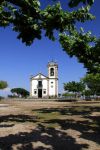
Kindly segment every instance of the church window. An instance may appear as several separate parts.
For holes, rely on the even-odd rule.
[[[50,76],[54,76],[54,68],[51,68],[50,71]]]
[[[53,86],[50,87],[53,88]]]
[[[38,91],[34,90],[34,94],[37,94],[37,92]]]
[[[53,84],[53,82],[50,83]]]
[[[46,90],[44,90],[44,94],[46,94]]]
[[[38,81],[38,87],[42,87],[42,81]]]

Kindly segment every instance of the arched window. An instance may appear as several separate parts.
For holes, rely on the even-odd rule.
[[[54,68],[51,68],[50,71],[50,76],[54,76]]]

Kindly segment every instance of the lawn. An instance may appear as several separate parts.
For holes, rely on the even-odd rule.
[[[8,101],[1,101],[0,104],[0,150],[100,150],[100,103],[98,102],[95,103],[91,102],[85,102],[81,103],[73,102],[66,102],[34,101],[16,101],[10,100]]]

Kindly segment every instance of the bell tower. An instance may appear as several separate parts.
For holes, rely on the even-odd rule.
[[[56,62],[52,61],[48,63],[48,71],[49,85],[49,94],[51,97],[55,96],[53,97],[58,97],[58,64]]]
[[[58,80],[58,64],[57,63],[52,61],[53,62],[49,62],[48,65],[48,77],[51,78],[57,78]]]

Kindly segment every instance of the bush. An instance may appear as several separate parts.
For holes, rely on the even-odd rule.
[[[54,95],[50,96],[49,95],[49,99],[53,99],[57,98],[57,95],[53,96]]]
[[[18,98],[18,96],[16,95],[8,95],[8,98]]]
[[[4,97],[2,96],[0,96],[0,100],[4,99]]]

